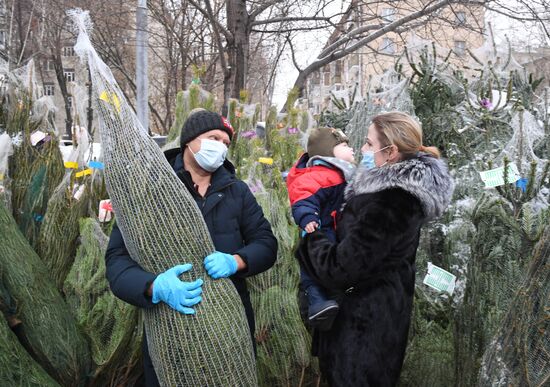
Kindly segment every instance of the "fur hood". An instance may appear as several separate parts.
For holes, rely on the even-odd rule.
[[[346,181],[350,181],[354,174],[356,169],[355,165],[349,162],[334,157],[322,156],[313,156],[306,162],[306,167],[312,167],[315,161],[322,161],[337,168],[343,172]]]
[[[428,221],[439,217],[450,203],[454,188],[454,184],[444,161],[433,157],[425,153],[419,153],[418,156],[393,164],[388,164],[382,167],[368,169],[360,165],[353,179],[348,186],[345,195],[346,200],[356,195],[377,192],[392,188],[401,188],[416,197],[420,202]]]

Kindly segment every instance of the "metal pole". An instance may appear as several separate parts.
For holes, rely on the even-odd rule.
[[[147,58],[148,48],[147,21],[147,0],[138,0],[138,5],[136,13],[136,73],[137,95],[137,116],[144,129],[150,134],[149,125],[148,92],[148,62]]]

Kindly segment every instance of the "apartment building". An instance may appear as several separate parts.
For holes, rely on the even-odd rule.
[[[422,46],[428,41],[434,41],[440,49],[439,55],[445,56],[451,49],[450,62],[457,64],[468,63],[470,59],[468,52],[480,47],[484,41],[482,33],[485,21],[484,8],[477,7],[454,6],[453,9],[445,8],[430,16],[426,23],[414,23],[412,28],[403,31],[387,33],[354,52],[325,66],[310,76],[307,82],[305,97],[308,108],[316,115],[331,105],[331,92],[348,100],[355,89],[357,97],[364,96],[372,76],[381,74],[385,71],[394,68],[397,61],[404,64],[404,71],[407,71],[405,52],[405,47]],[[357,28],[372,24],[384,26],[423,8],[422,0],[400,0],[383,2],[365,2],[350,8],[338,25],[346,27],[336,30],[329,39],[325,47],[327,47],[345,34]]]

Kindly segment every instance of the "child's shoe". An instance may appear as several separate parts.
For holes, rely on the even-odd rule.
[[[307,288],[306,293],[309,302],[308,315],[308,321],[311,326],[323,331],[330,329],[337,314],[339,309],[339,305],[336,301],[328,299],[320,287],[313,285]]]
[[[327,300],[322,302],[311,305],[308,310],[308,321],[311,326],[323,331],[329,330],[331,327],[337,314],[338,314],[339,306],[337,302],[333,300]]]

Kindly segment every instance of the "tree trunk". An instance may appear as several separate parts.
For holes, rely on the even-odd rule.
[[[249,43],[250,34],[249,17],[247,12],[245,0],[227,0],[227,21],[228,29],[233,37],[233,41],[228,44],[228,56],[232,74],[230,90],[230,97],[238,99],[241,90],[246,88],[246,77],[248,69]]]

